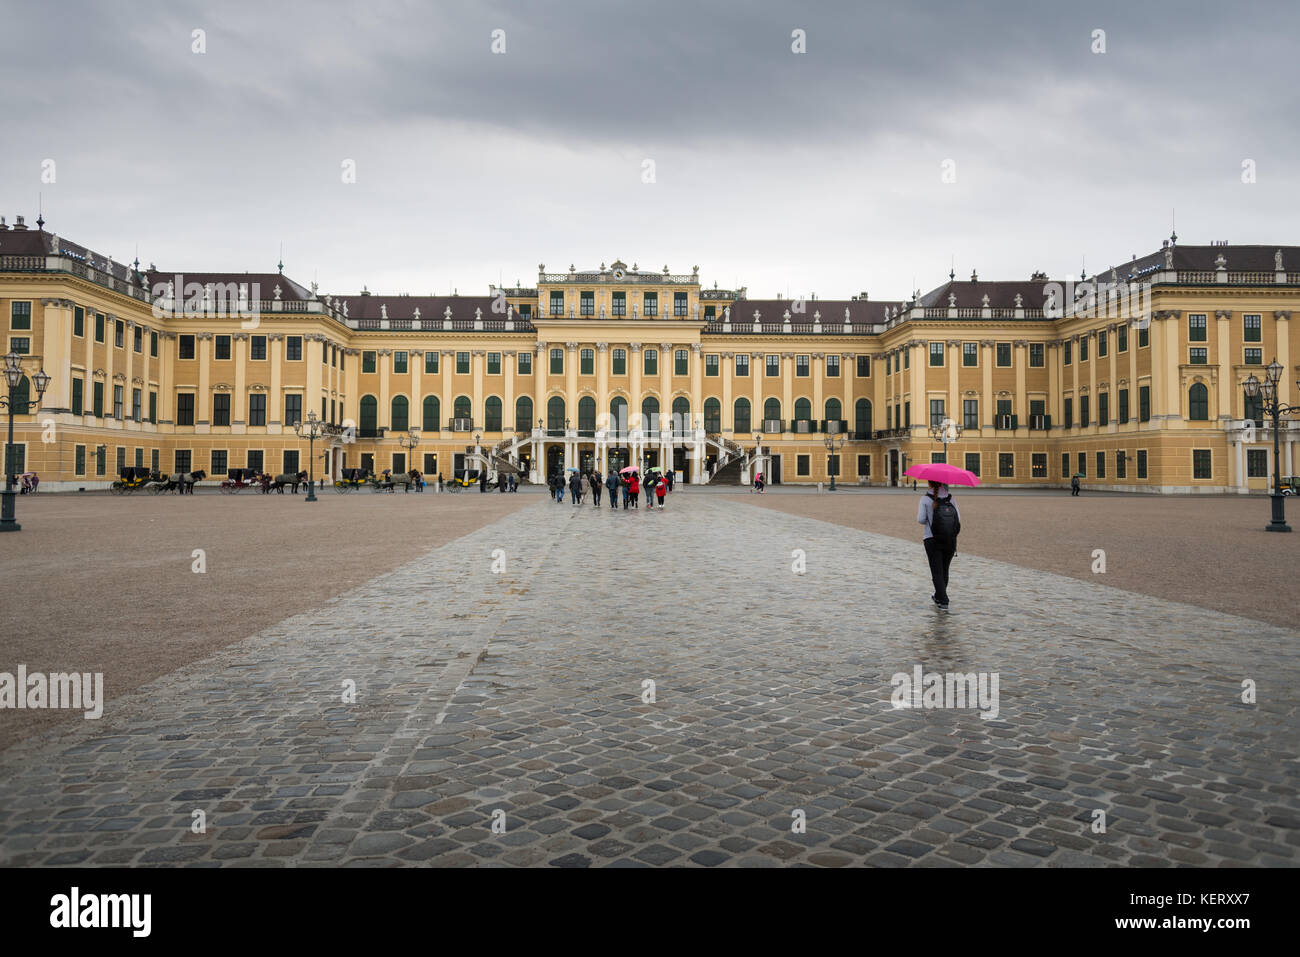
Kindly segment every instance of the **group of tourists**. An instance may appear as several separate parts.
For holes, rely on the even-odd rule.
[[[567,479],[560,473],[553,473],[547,481],[551,495],[557,503],[563,503],[566,490],[574,506],[585,504],[589,495],[595,508],[600,508],[603,491],[608,493],[609,508],[618,508],[620,496],[623,509],[638,508],[642,494],[648,509],[654,508],[656,499],[660,510],[664,508],[665,497],[675,486],[675,475],[674,471],[662,472],[656,468],[648,469],[644,477],[634,467],[618,472],[611,469],[607,474],[598,469],[590,472],[571,470]]]
[[[499,493],[517,492],[517,482],[514,473],[507,473],[503,471],[498,471],[495,483],[489,479],[487,470],[480,470],[478,481],[480,493],[486,493],[490,485],[495,484]]]

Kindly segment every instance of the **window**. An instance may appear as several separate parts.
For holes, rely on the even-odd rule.
[[[735,375],[738,377],[749,377],[749,367],[750,357],[746,354],[739,354],[735,356]]]
[[[945,345],[943,341],[931,341],[929,344],[929,365],[933,367],[942,367],[944,364],[944,357]]]
[[[1247,478],[1268,478],[1268,452],[1264,449],[1246,449],[1247,473]]]
[[[811,402],[806,398],[801,397],[796,400],[794,406],[794,419],[797,421],[806,422],[811,420]]]
[[[1140,348],[1149,346],[1149,326],[1143,325],[1138,330],[1138,347]]]
[[[715,307],[711,305],[705,307],[704,312],[704,316],[706,320],[712,320],[716,319]]]
[[[216,393],[213,397],[212,425],[226,427],[230,426],[230,394]]]
[[[1098,394],[1098,426],[1105,426],[1109,424],[1109,392],[1103,392]]]
[[[31,301],[13,301],[11,305],[11,330],[28,330],[32,329],[31,320]]]
[[[84,307],[74,306],[73,335],[80,338],[84,338],[85,332],[85,312]],[[83,449],[83,472],[84,470],[84,447]]]
[[[734,402],[733,417],[733,432],[743,436],[751,431],[751,408],[749,400],[744,398],[739,398]]]
[[[706,433],[715,434],[721,432],[721,404],[719,400],[711,397],[705,400],[704,407],[704,429]]]
[[[284,421],[283,423],[286,428],[290,428],[296,424],[302,422],[302,412],[303,396],[300,394],[286,394],[284,397],[285,406]]]
[[[965,399],[963,402],[963,428],[967,430],[976,429],[979,427],[978,418],[978,399]]]
[[[1062,453],[1061,458],[1061,474],[1063,478],[1067,478],[1071,476],[1070,467],[1070,458],[1068,453]]]
[[[150,331],[150,356],[154,358],[158,357],[158,333],[155,331]]]
[[[764,404],[763,414],[764,424],[763,431],[780,431],[781,410],[780,401],[774,398],[768,398]]]
[[[254,393],[249,395],[249,412],[248,425],[262,427],[266,426],[266,395],[262,393]]]
[[[215,338],[215,349],[214,358],[218,360],[229,360],[231,357],[231,337],[228,335],[217,335]]]
[[[194,426],[194,393],[178,393],[177,398],[177,412],[176,425],[181,426]]]
[[[705,357],[705,377],[715,377],[719,375],[719,356],[715,354],[707,354]]]
[[[1117,351],[1124,354],[1128,349],[1128,329],[1127,325],[1121,324],[1117,329]]]
[[[120,420],[123,418],[123,409],[124,387],[120,385],[114,385],[113,390],[113,417]]]
[[[499,397],[491,396],[486,399],[485,404],[484,427],[485,431],[494,432],[502,432],[502,402]],[[594,400],[592,400],[592,416],[594,421]],[[580,401],[579,408],[581,416],[582,405]],[[394,429],[398,428],[395,421]],[[582,427],[580,418],[580,429]]]
[[[962,347],[962,363],[963,367],[976,367],[978,364],[978,342],[963,342]]]
[[[945,416],[945,400],[941,399],[929,399],[930,415],[930,427],[938,427],[942,422]]]
[[[1067,340],[1063,344],[1063,364],[1067,366],[1072,365],[1072,342]]]
[[[1106,453],[1099,450],[1096,454],[1096,478],[1106,478]]]
[[[798,476],[810,476],[810,456],[802,454],[796,456],[797,472]]]
[[[594,291],[588,290],[580,291],[580,296],[579,315],[585,317],[589,317],[595,315],[594,296]]]
[[[1137,479],[1146,479],[1148,476],[1148,459],[1147,450],[1142,449],[1137,451]]]
[[[99,381],[95,381],[92,388],[93,400],[92,408],[94,417],[103,417],[104,399],[104,383]]]
[[[178,449],[174,451],[174,470],[182,473],[191,471],[193,467],[192,458],[192,451],[187,449]]]
[[[840,476],[840,454],[830,454],[828,464],[828,475],[835,477]]]
[[[687,294],[684,292],[674,292],[674,303],[673,308],[674,316],[684,317],[687,313]]]
[[[910,369],[910,349],[904,349],[903,353],[904,363],[904,369]],[[894,370],[897,371],[897,368]]]
[[[1079,397],[1079,424],[1081,428],[1085,428],[1092,424],[1090,404],[1090,396],[1084,395]]]
[[[625,375],[627,371],[627,351],[621,348],[613,350],[612,365],[612,374],[617,375]]]
[[[765,358],[766,377],[778,377],[780,374],[780,359],[779,355],[768,354]]]
[[[867,454],[859,454],[857,457],[857,473],[860,478],[870,478],[870,468],[871,456]]]
[[[1193,479],[1208,479],[1212,478],[1212,455],[1211,450],[1205,449],[1194,449],[1192,453],[1193,457]]]
[[[550,305],[549,310],[551,316],[561,316],[564,312],[564,295],[563,291],[553,291],[550,292]]]
[[[431,394],[424,397],[421,408],[422,416],[421,423],[422,431],[429,433],[437,433],[440,429],[440,396]],[[531,420],[531,402],[528,413],[522,420],[522,427],[528,428]],[[530,401],[523,397],[519,402]]]
[[[303,358],[303,340],[301,336],[295,335],[286,336],[286,360],[291,361],[301,361]],[[403,363],[405,363],[406,352],[400,353],[403,358]],[[405,368],[399,371],[405,371]]]
[[[809,355],[796,355],[796,377],[809,377]]]
[[[1119,389],[1118,396],[1118,418],[1119,424],[1126,424],[1129,420],[1129,389]]]
[[[1031,477],[1038,478],[1047,478],[1047,453],[1032,453],[1031,458]]]
[[[96,447],[95,453],[96,465],[96,475],[103,476],[106,471],[106,447],[101,445]]]
[[[76,445],[74,451],[74,474],[78,476],[84,476],[86,469],[86,445]]]
[[[11,337],[9,341],[10,345],[10,350],[21,355],[26,355],[30,354],[31,348],[31,341],[30,337]]]
[[[439,371],[439,352],[435,350],[426,350],[424,353],[424,372],[427,374],[437,374]],[[521,359],[528,354],[520,353]]]
[[[471,360],[469,351],[458,351],[455,355],[455,373],[458,375],[469,375],[471,370],[470,366]],[[552,362],[553,364],[555,352],[560,352],[562,362],[562,350],[552,350]]]
[[[228,471],[228,454],[226,450],[212,450],[211,454],[210,471],[210,477],[216,477],[225,475]]]
[[[148,422],[156,424],[157,420],[157,394],[154,390],[149,392],[149,411]]]
[[[643,349],[643,374],[647,376],[658,375],[658,351],[654,349]]]
[[[1011,343],[1003,342],[996,343],[996,365],[999,367],[1010,367],[1012,363],[1011,358]]]
[[[114,344],[116,348],[124,348],[124,343],[125,323],[121,320],[114,320]]]
[[[1244,362],[1248,365],[1262,365],[1262,348],[1246,348],[1244,351]]]
[[[1150,421],[1151,416],[1150,401],[1150,386],[1139,386],[1139,420],[1142,422]]]
[[[1068,429],[1073,427],[1073,399],[1069,397],[1064,399],[1063,418],[1062,427]]]
[[[689,374],[689,367],[688,350],[682,349],[674,351],[674,375],[679,376],[685,376]]]
[[[553,396],[547,402],[547,430],[554,432],[563,432],[565,428],[565,406],[564,399],[559,396]]]
[[[374,351],[362,351],[362,374],[374,374],[377,370],[377,353]]]
[[[253,360],[266,360],[267,356],[267,350],[266,345],[267,341],[265,336],[252,336],[250,339],[250,358]]]
[[[1030,343],[1028,347],[1029,353],[1029,363],[1030,367],[1045,367],[1045,355],[1043,343]]]
[[[409,359],[408,352],[404,351],[394,351],[393,356],[393,370],[394,374],[407,374],[409,371]]]
[[[1262,341],[1261,315],[1257,314],[1246,314],[1243,318],[1243,337],[1245,342],[1258,342]]]
[[[1079,344],[1078,357],[1080,362],[1088,361],[1089,357],[1089,334],[1082,334],[1079,339]]]
[[[195,357],[195,335],[179,335],[178,358],[181,360],[193,360]]]
[[[904,418],[903,427],[910,429],[911,424],[910,408],[911,404],[909,400],[904,403]]]
[[[826,358],[826,368],[825,375],[828,377],[834,377],[838,378],[840,375],[840,356],[836,355],[828,355]]]
[[[1190,314],[1188,321],[1188,340],[1192,342],[1202,342],[1207,341],[1207,319],[1206,314]]]
[[[1253,398],[1249,396],[1244,396],[1244,410],[1243,417],[1247,419],[1253,419],[1259,428],[1263,426],[1263,397],[1258,395]]]
[[[1097,352],[1098,358],[1105,358],[1108,354],[1108,334],[1106,330],[1101,330],[1097,332]]]
[[[1205,347],[1193,347],[1189,349],[1189,362],[1192,364],[1202,365],[1207,364],[1208,358],[1208,349]]]
[[[868,355],[858,355],[856,358],[856,373],[857,377],[862,378],[870,377],[871,371],[871,357]]]
[[[1195,383],[1190,388],[1188,394],[1188,419],[1196,421],[1207,421],[1209,417],[1208,389],[1203,383]]]
[[[658,315],[658,301],[657,292],[645,292],[643,295],[643,314],[648,317]]]
[[[471,402],[468,396],[461,395],[456,397],[453,401],[453,418],[468,420],[472,419],[471,406]]]
[[[998,461],[999,477],[1004,478],[1009,478],[1014,477],[1014,453],[998,453]]]
[[[966,452],[964,458],[964,468],[968,471],[972,472],[975,476],[979,477],[981,473],[981,455],[977,452]]]
[[[142,353],[143,349],[143,336],[144,330],[142,326],[136,325],[133,329],[133,344],[132,348],[135,353]]]
[[[74,415],[83,415],[84,393],[84,380],[80,379],[73,379],[71,383],[71,410]]]
[[[532,374],[532,362],[533,356],[531,352],[520,351],[517,356],[517,374],[523,376],[527,376]]]
[[[626,293],[622,291],[617,291],[612,293],[611,307],[612,315],[618,317],[622,317],[626,315]]]
[[[102,343],[105,341],[105,317],[103,313],[95,313],[95,342]]]

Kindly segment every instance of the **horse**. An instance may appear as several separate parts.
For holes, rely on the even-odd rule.
[[[171,473],[167,478],[166,490],[176,489],[179,494],[193,494],[195,483],[206,478],[206,473],[203,469],[184,473]]]
[[[411,473],[394,473],[389,470],[384,470],[383,477],[381,484],[381,489],[391,491],[395,491],[395,486],[399,484],[403,486],[405,492],[409,492],[415,480]]]
[[[286,485],[291,485],[293,494],[297,494],[299,485],[306,483],[308,473],[305,471],[300,471],[296,473],[283,473],[276,475],[271,486],[282,495]]]

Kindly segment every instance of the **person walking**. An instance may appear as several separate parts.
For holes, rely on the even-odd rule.
[[[668,492],[674,491],[675,483],[675,469],[670,469],[667,473]]]
[[[917,522],[924,527],[923,542],[931,572],[934,588],[933,601],[938,608],[948,610],[949,598],[947,591],[950,564],[955,552],[958,535],[961,529],[960,514],[947,486],[935,481],[929,481],[929,490],[918,503]]]
[[[582,473],[580,479],[580,490],[579,501],[585,504],[586,496],[590,493],[591,487],[590,479],[586,473]]]
[[[1072,475],[1071,483],[1072,497],[1079,496],[1081,487],[1080,478],[1078,474]]]
[[[603,483],[604,479],[600,471],[596,470],[592,475],[590,479],[590,486],[593,498],[593,507],[600,508]]]
[[[652,508],[654,503],[655,490],[660,476],[656,473],[650,473],[646,478],[644,485],[644,492],[648,508]]]
[[[618,494],[621,483],[617,472],[612,469],[606,479],[606,488],[608,492],[609,504],[610,508],[614,510],[617,506]]]
[[[658,508],[663,511],[665,498],[669,489],[669,483],[667,477],[661,476],[656,486],[656,493],[658,501]]]
[[[571,503],[576,507],[580,502],[580,491],[581,489],[579,473],[573,471],[570,475],[568,484],[569,488]]]

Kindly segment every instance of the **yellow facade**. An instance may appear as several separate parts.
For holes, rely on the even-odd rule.
[[[953,282],[911,302],[749,300],[744,291],[707,289],[691,274],[645,273],[619,262],[586,272],[539,273],[536,287],[493,289],[486,297],[323,296],[278,274],[202,274],[190,294],[186,277],[138,273],[38,230],[0,232],[0,322],[30,374],[43,367],[53,378],[37,409],[15,416],[15,468],[37,471],[48,489],[104,488],[124,465],[207,471],[209,485],[237,466],[276,472],[308,468],[308,446],[291,424],[310,410],[339,431],[317,443],[313,474],[334,477],[347,467],[414,469],[450,477],[454,469],[518,466],[533,482],[560,468],[670,462],[688,480],[746,481],[756,469],[785,484],[814,484],[831,478],[826,435],[836,435],[839,484],[897,485],[907,464],[929,460],[945,447],[930,435],[931,419],[951,418],[963,428],[946,455],[955,465],[977,466],[985,485],[1060,486],[1081,470],[1089,487],[1158,491],[1264,490],[1272,473],[1272,431],[1248,420],[1241,381],[1276,358],[1283,364],[1282,401],[1291,402],[1299,359],[1288,329],[1300,295],[1300,272],[1179,268],[1168,249],[1152,258],[1140,306],[1053,309],[1026,296],[1046,283]],[[1282,475],[1293,474],[1293,432],[1282,433]],[[236,302],[214,298],[213,287],[225,287]],[[1178,250],[1192,263],[1204,246]]]

